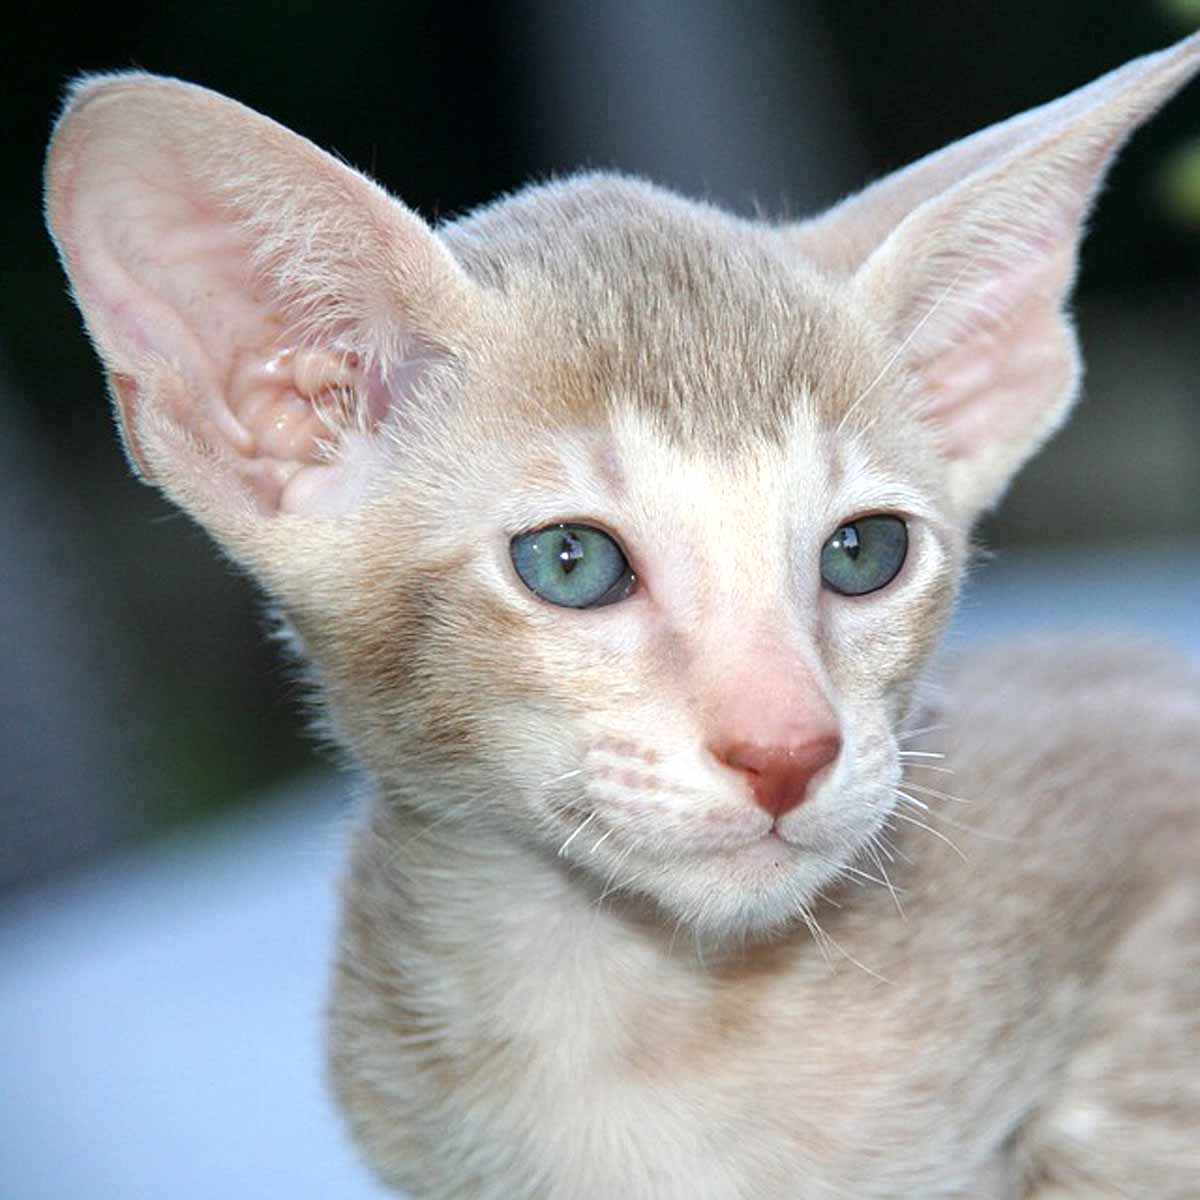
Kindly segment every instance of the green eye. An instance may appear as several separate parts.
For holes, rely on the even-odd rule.
[[[825,543],[821,550],[820,565],[822,579],[831,590],[844,595],[862,595],[882,589],[895,578],[904,563],[908,546],[907,530],[904,522],[898,517],[879,515],[860,518],[839,528]]]
[[[635,577],[622,551],[610,536],[593,527],[577,524],[558,524],[512,538],[510,549],[513,564],[522,581],[538,596],[555,605],[574,608],[592,608],[614,603],[625,598],[634,587]]]

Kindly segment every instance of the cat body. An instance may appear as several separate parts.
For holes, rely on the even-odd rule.
[[[965,569],[971,523],[1067,414],[1079,376],[1074,334],[1063,315],[1083,220],[1105,169],[1127,134],[1200,67],[1196,37],[890,176],[818,219],[789,226],[742,220],[620,176],[582,176],[528,190],[435,231],[367,180],[261,116],[199,88],[137,74],[83,82],[59,124],[48,166],[48,218],[108,375],[131,462],[203,523],[279,604],[314,672],[331,730],[363,769],[369,795],[352,851],[330,1018],[332,1081],[354,1132],[380,1176],[424,1198],[1190,1195],[1199,1179],[1197,1025],[1200,684],[1142,648],[1031,646],[964,664],[936,705],[918,698]]]
[[[393,1178],[428,1196],[878,1197],[1193,1196],[1200,1169],[1194,1122],[1200,1107],[1200,885],[1194,863],[1200,834],[1196,755],[1200,710],[1195,676],[1139,645],[1031,642],[978,656],[948,677],[945,703],[923,711],[955,772],[949,785],[975,802],[954,807],[952,825],[925,815],[962,853],[918,826],[902,826],[882,867],[867,860],[819,912],[820,928],[766,943],[713,948],[618,903],[601,905],[535,854],[473,854],[460,838],[428,833],[381,804],[357,840],[334,1010],[334,1064],[340,1094],[375,1162],[403,1164]],[[1068,713],[1061,721],[1030,720],[1030,711]],[[1131,728],[1145,733],[1136,756],[1127,750]]]

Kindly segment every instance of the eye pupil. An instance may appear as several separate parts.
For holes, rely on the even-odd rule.
[[[516,536],[510,542],[510,553],[517,575],[535,595],[556,606],[571,608],[595,608],[615,603],[627,597],[635,587],[636,579],[623,552],[614,539],[604,531],[588,525],[562,523]]]
[[[570,574],[575,568],[580,559],[584,557],[584,549],[579,539],[573,534],[569,532],[564,534],[560,542],[558,557],[564,574]]]
[[[840,549],[853,560],[857,560],[861,547],[857,528],[853,525],[847,525],[837,532],[833,543],[834,547]]]
[[[908,543],[907,527],[902,519],[888,514],[878,514],[859,518],[838,528],[823,546],[820,558],[820,571],[823,582],[831,591],[848,596],[866,595],[884,588],[898,575],[907,555]]]

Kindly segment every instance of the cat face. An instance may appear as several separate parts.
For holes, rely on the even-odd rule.
[[[47,217],[108,376],[130,461],[205,526],[288,613],[313,661],[336,731],[377,781],[383,800],[485,845],[499,837],[532,847],[585,887],[643,895],[672,918],[721,934],[765,931],[797,918],[820,885],[897,818],[897,728],[956,591],[968,528],[1067,414],[1079,372],[1074,334],[1063,314],[1088,206],[1122,140],[1200,66],[1200,34],[897,172],[814,220],[782,226],[739,220],[634,181],[586,176],[527,191],[437,232],[365,178],[264,118],[200,88],[138,74],[83,81],[66,108],[47,161]]]
[[[912,413],[902,370],[879,385],[893,417],[854,402],[890,368],[883,351],[839,356],[832,346],[881,342],[834,288],[792,261],[782,240],[621,180],[590,180],[587,211],[605,214],[602,235],[563,220],[564,235],[550,268],[511,234],[531,205],[551,212],[582,203],[577,191],[553,189],[477,219],[468,234],[493,254],[469,265],[500,292],[489,356],[441,384],[426,403],[443,416],[401,439],[335,569],[353,606],[295,618],[328,681],[343,733],[374,772],[433,821],[458,823],[476,838],[521,837],[595,890],[635,891],[678,919],[718,933],[756,931],[794,921],[815,890],[867,841],[884,836],[898,799],[897,723],[951,604],[964,546],[930,430]],[[646,310],[643,280],[666,275],[691,279],[687,320],[669,303]],[[862,532],[862,582],[844,577],[830,543],[852,521]],[[580,555],[575,595],[561,557],[564,544]],[[817,742],[828,761],[804,763]],[[791,336],[771,337],[787,317]]]

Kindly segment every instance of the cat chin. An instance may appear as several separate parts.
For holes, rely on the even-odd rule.
[[[853,859],[878,836],[886,819],[887,807],[835,789],[773,826],[752,806],[732,810],[721,822],[673,823],[662,829],[647,825],[633,829],[596,809],[580,826],[577,817],[553,826],[543,849],[553,855],[549,861],[575,868],[569,871],[591,891],[591,902],[600,906],[617,895],[649,902],[666,930],[686,928],[711,941],[773,939],[815,922],[822,892],[843,878]],[[561,841],[563,827],[572,831]],[[878,783],[867,791],[878,792]]]
[[[637,890],[651,899],[673,927],[687,927],[706,939],[720,941],[778,937],[808,923],[822,888],[837,880],[840,864],[837,860],[769,835],[720,852],[687,856],[638,872]]]

